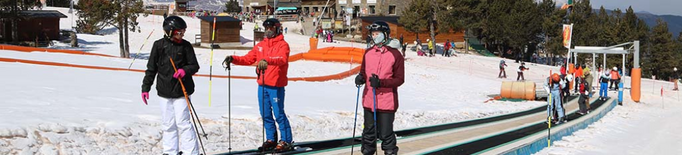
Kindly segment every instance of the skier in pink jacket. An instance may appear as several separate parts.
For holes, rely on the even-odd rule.
[[[366,85],[363,92],[363,97],[362,101],[364,110],[364,127],[362,135],[362,145],[361,152],[366,155],[376,153],[376,143],[377,137],[382,140],[381,148],[386,155],[392,155],[397,154],[398,150],[396,139],[393,128],[393,124],[395,117],[395,113],[399,107],[398,98],[398,87],[404,83],[404,58],[398,49],[387,46],[392,41],[389,37],[390,33],[390,29],[387,23],[382,21],[376,21],[367,28],[371,34],[371,38],[374,45],[366,50],[360,72],[356,77],[355,82],[358,86],[369,82],[369,86]]]

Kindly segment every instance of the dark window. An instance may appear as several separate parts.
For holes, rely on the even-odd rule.
[[[376,13],[375,10],[375,6],[371,5],[369,7],[369,14],[375,14]]]
[[[394,15],[396,14],[396,6],[389,6],[389,14]]]

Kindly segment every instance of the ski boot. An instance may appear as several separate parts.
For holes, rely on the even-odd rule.
[[[555,122],[556,125],[563,124],[561,123],[568,122],[564,119],[566,118],[559,118],[558,121]]]
[[[274,150],[275,150],[275,152],[279,153],[283,152],[292,151],[293,149],[293,141],[292,143],[288,143],[283,141],[280,141],[277,145]]]
[[[384,154],[387,155],[397,155],[398,154],[397,151],[398,153],[398,148],[397,148],[393,150],[384,150]]]
[[[258,148],[258,151],[263,152],[271,151],[274,150],[277,145],[277,143],[275,143],[275,142],[271,140],[268,140],[262,144],[262,146]]]

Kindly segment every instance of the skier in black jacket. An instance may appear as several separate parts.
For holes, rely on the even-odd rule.
[[[183,93],[179,80],[181,79],[186,89],[187,95],[191,95],[194,91],[195,86],[192,77],[200,68],[197,61],[193,48],[189,42],[182,39],[187,26],[184,20],[177,16],[168,16],[163,23],[163,28],[165,33],[165,37],[154,42],[148,62],[142,86],[142,97],[145,104],[149,98],[149,92],[156,76],[156,87],[157,93],[160,98],[160,105],[162,109],[163,150],[163,154],[169,154],[174,155],[183,152],[186,154],[199,154],[197,139],[195,131],[190,121],[190,115],[188,105]],[[177,73],[174,69],[170,59],[172,59],[177,69]],[[180,147],[178,142],[183,143]]]

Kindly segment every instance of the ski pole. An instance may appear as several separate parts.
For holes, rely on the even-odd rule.
[[[552,104],[552,94],[550,91],[549,95],[549,99],[546,99],[549,101],[549,105],[548,103],[547,106],[549,110],[549,116],[547,118],[547,146],[549,149],[549,146],[553,143],[549,140],[551,140],[550,135],[551,137],[552,123],[552,116],[554,116],[552,108],[550,108]]]
[[[213,23],[213,27],[211,42],[211,50],[210,57],[209,80],[209,101],[209,107],[211,106],[212,100],[212,73],[213,55],[215,32],[216,17],[214,17]]]
[[[178,79],[179,82],[183,91],[184,96],[188,105],[188,107],[192,121],[195,127],[195,132],[197,135],[201,146],[204,153],[206,153],[203,143],[198,132],[198,129],[196,128],[196,124],[195,120],[197,120],[198,118],[195,119],[194,116],[192,113],[193,106],[192,106],[187,94],[186,90],[183,83],[181,79]],[[175,72],[177,72],[177,69],[171,57],[169,55],[169,59],[173,67]],[[203,131],[203,126],[202,129]],[[205,132],[204,133],[205,135]]]
[[[361,85],[357,85],[356,88],[357,86],[356,104],[355,111],[355,116],[353,126],[353,132],[352,132],[353,134],[351,138],[354,139],[355,138],[355,134],[357,121],[357,115],[359,100],[359,94]],[[356,142],[353,140],[351,146],[352,146],[351,149],[351,155],[353,155],[354,146],[354,142]]]
[[[262,136],[263,142],[266,142],[265,137],[266,137],[264,128],[265,124],[264,116],[265,114],[264,110],[265,102],[265,97],[264,93],[265,93],[264,89],[265,83],[264,81],[265,77],[264,70],[260,70],[259,68],[258,72],[259,74],[258,76],[262,77],[261,83],[262,81],[261,90],[261,110],[262,128]],[[265,150],[265,148],[262,149]]]
[[[198,123],[200,127],[203,134],[200,136],[202,136],[208,140],[207,135],[201,122],[200,121],[200,120],[195,108],[194,109],[193,104],[190,104],[191,108],[195,110],[194,111],[193,113],[196,118],[196,120]],[[192,102],[190,101],[189,101],[190,103]]]
[[[136,58],[137,57],[140,55],[142,49],[151,35],[151,33],[152,35],[155,29],[153,29],[145,40],[142,45],[138,51],[137,55],[135,55],[137,56],[132,58],[134,58],[128,68],[129,69],[130,69]]]
[[[377,105],[376,98],[376,88],[373,88],[373,94],[374,100],[373,98],[374,103],[373,108],[374,121],[375,135],[374,144],[372,145],[376,145],[376,144],[378,137],[377,120],[377,114],[378,110],[377,107],[376,103]],[[375,154],[378,154],[378,151],[375,151]]]
[[[191,99],[189,100],[188,101],[189,104],[192,110],[193,109],[195,110],[193,111],[190,110],[190,115],[194,114],[193,115],[193,117],[196,117],[196,121],[198,122],[199,126],[200,127],[203,134],[200,136],[202,136],[208,140],[207,135],[201,122],[195,108],[194,108],[192,103],[191,105]],[[171,62],[173,63],[173,67],[175,65],[173,61],[172,60],[171,58]],[[181,80],[179,80],[181,84],[182,84]],[[176,71],[178,70],[174,68]],[[184,86],[184,85],[185,84],[181,85]]]
[[[228,69],[228,153],[231,153],[232,148],[231,147],[231,71],[230,64],[227,64],[226,69],[227,71]]]

